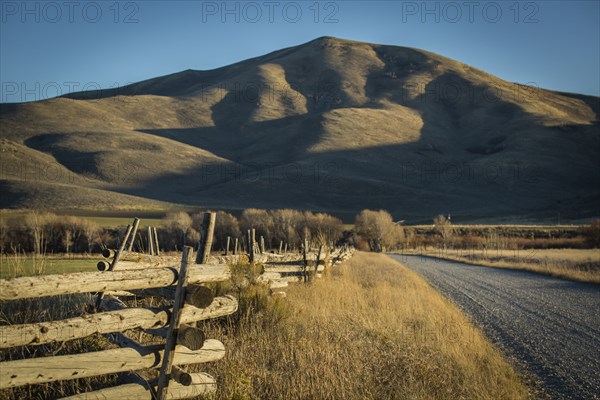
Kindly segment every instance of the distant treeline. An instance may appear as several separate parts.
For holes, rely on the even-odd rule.
[[[453,226],[448,219],[441,215],[434,218],[430,227],[404,227],[393,221],[392,216],[384,210],[364,210],[357,214],[353,228],[347,230],[341,220],[328,214],[288,209],[272,210],[245,209],[239,218],[225,211],[217,211],[213,245],[213,249],[217,251],[225,249],[228,237],[241,243],[249,229],[255,229],[257,240],[264,240],[266,249],[278,249],[281,243],[286,243],[288,250],[299,250],[306,239],[311,246],[350,244],[361,250],[379,251],[426,247],[469,248],[581,248],[600,247],[600,219],[588,226],[570,228],[552,227],[484,226]],[[25,253],[49,254],[56,253],[94,253],[106,248],[116,248],[124,233],[125,227],[102,227],[93,221],[82,217],[61,216],[50,213],[30,212],[17,219],[0,219],[0,252],[4,254]],[[180,251],[184,245],[195,246],[199,239],[204,213],[173,212],[166,215],[157,228],[161,251]],[[135,237],[134,250],[144,252],[147,248],[146,229],[140,229]]]
[[[116,248],[120,240],[124,235],[125,227],[106,228],[100,226],[92,220],[80,217],[61,216],[50,213],[29,212],[19,219],[0,220],[0,251],[5,254],[20,253],[50,254],[55,253],[89,253],[98,252],[105,248]],[[288,209],[267,211],[255,209],[246,209],[239,219],[227,212],[217,211],[213,245],[214,250],[224,249],[228,237],[241,243],[247,229],[255,229],[257,240],[263,238],[266,248],[278,248],[281,242],[285,243],[290,250],[299,249],[306,238],[312,245],[331,245],[338,244],[348,238],[348,232],[344,237],[344,225],[338,218],[322,213],[303,212]],[[195,245],[199,239],[204,213],[173,212],[166,215],[157,230],[161,251],[180,251],[184,245]],[[139,229],[136,235],[133,250],[144,252],[147,248],[147,234],[145,229]]]

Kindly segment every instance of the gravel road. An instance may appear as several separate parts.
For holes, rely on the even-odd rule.
[[[600,286],[567,281],[528,272],[476,266],[429,257],[417,256],[391,255],[393,259],[397,260],[425,277],[429,283],[462,309],[485,333],[495,344],[542,383],[544,393],[553,399],[600,399]]]

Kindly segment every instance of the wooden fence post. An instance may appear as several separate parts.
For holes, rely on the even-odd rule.
[[[177,343],[177,339],[181,317],[181,309],[183,306],[185,295],[185,288],[187,284],[187,276],[188,264],[192,255],[192,247],[186,246],[183,250],[183,254],[175,294],[170,323],[167,335],[166,343],[158,380],[157,395],[157,400],[164,400],[167,396],[168,385],[171,375],[173,360],[173,353]]]
[[[261,236],[260,239],[260,250],[261,254],[264,254],[265,252],[265,243],[264,236]]]
[[[147,240],[148,246],[148,251],[150,255],[155,255],[154,251],[153,238],[152,228],[149,226],[148,226],[147,230],[148,242]]]
[[[114,256],[110,266],[109,271],[112,271],[116,266],[121,256],[124,251],[126,243],[130,236],[132,229],[132,225],[128,224],[123,240],[120,245],[118,250]],[[104,296],[104,292],[99,292],[96,297],[95,308],[99,309]]]
[[[227,236],[226,247],[225,255],[227,256],[229,255],[229,251],[230,243],[231,239],[230,236]]]
[[[250,262],[254,264],[255,258],[256,246],[255,229],[251,229],[250,234],[249,246],[250,250]]]
[[[155,245],[155,252],[157,256],[160,255],[159,242],[158,240],[157,229],[156,227],[153,227],[153,233]]]
[[[306,239],[304,239],[303,250],[303,266],[304,264],[303,270],[304,278],[304,282],[306,282],[308,281],[307,272],[308,262],[307,258],[308,244],[308,240]]]
[[[208,212],[204,214],[204,216],[200,240],[198,244],[198,250],[196,258],[196,264],[207,264],[212,245],[216,218],[216,213],[212,212]]]
[[[137,233],[140,220],[138,217],[134,218],[132,234],[131,232],[131,238],[127,251],[132,251],[134,242],[135,242],[135,238]]]
[[[283,241],[281,239],[280,242],[278,254],[282,254]]]
[[[322,249],[323,251],[323,245],[320,245],[318,251],[315,263],[315,268],[314,270],[315,274],[317,273],[320,260]]]
[[[233,251],[233,255],[237,255],[238,253],[238,239],[236,236],[235,241],[234,249]]]

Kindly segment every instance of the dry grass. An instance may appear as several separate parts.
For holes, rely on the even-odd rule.
[[[35,299],[28,299],[12,302],[0,303],[0,325],[11,324],[18,324],[65,319],[81,315],[88,304],[92,302],[92,295],[84,294]],[[119,374],[110,374],[96,377],[47,383],[0,390],[0,400],[42,400],[60,398],[80,392],[93,391],[102,388],[116,385],[119,381]],[[4,361],[37,357],[47,357],[98,351],[107,349],[110,345],[104,337],[95,334],[82,339],[65,342],[50,343],[38,346],[21,346],[0,351],[0,361]]]
[[[528,397],[528,392],[517,374],[460,312],[414,273],[383,255],[357,253],[349,262],[338,268],[329,276],[310,285],[300,285],[289,288],[287,298],[277,299],[268,296],[258,287],[247,288],[240,298],[241,316],[234,322],[207,325],[208,335],[222,339],[227,350],[226,359],[208,368],[219,380],[218,399],[519,399]]]
[[[467,250],[453,249],[425,249],[418,252],[420,254],[476,265],[523,270],[576,281],[600,284],[600,250],[596,249],[545,249],[511,250],[502,249],[492,250],[471,249]]]
[[[255,274],[248,264],[234,265],[232,283],[218,285],[217,292],[234,291],[240,302],[239,312],[227,318],[206,322],[204,326],[207,336],[223,341],[227,350],[225,359],[215,363],[189,367],[190,371],[207,371],[218,379],[218,391],[214,399],[520,399],[531,397],[519,376],[483,336],[461,313],[413,272],[383,255],[358,253],[351,260],[331,271],[329,275],[308,285],[296,285],[288,289],[286,298],[273,297],[265,286],[256,284],[240,289],[241,276],[252,278]],[[1,304],[0,323],[19,323],[66,318],[80,314],[91,299],[88,294],[14,302]],[[40,400],[117,385],[125,378],[116,373],[107,376],[30,386],[0,391],[0,400],[31,399]],[[101,335],[59,344],[16,348],[1,353],[4,360],[103,350],[111,346]],[[149,298],[136,306],[158,306],[154,299]],[[145,334],[140,337],[145,344],[157,341],[155,337]],[[141,377],[150,378],[156,375],[155,370],[140,371]]]

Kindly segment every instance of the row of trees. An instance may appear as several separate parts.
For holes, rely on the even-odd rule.
[[[82,218],[67,216],[60,216],[50,213],[40,213],[33,212],[24,214],[21,218],[9,224],[4,220],[0,220],[0,253],[29,252],[37,254],[43,254],[48,252],[67,253],[79,253],[92,252],[103,239],[108,239],[101,228],[93,221]]]
[[[249,229],[255,229],[257,239],[264,238],[266,248],[278,248],[281,242],[286,243],[289,249],[300,249],[305,239],[313,246],[349,243],[362,250],[380,251],[391,250],[416,243],[414,233],[395,222],[387,211],[363,210],[356,216],[353,230],[345,230],[341,220],[329,214],[289,209],[271,210],[245,209],[239,218],[225,211],[217,211],[213,247],[217,251],[225,248],[228,237],[242,239]],[[0,252],[5,253],[21,252],[44,253],[90,253],[107,247],[115,248],[123,232],[123,228],[102,228],[89,219],[30,212],[8,224],[0,218]],[[183,245],[195,245],[199,239],[204,213],[173,212],[166,215],[162,220],[158,232],[161,249],[166,251],[181,250]],[[447,243],[452,237],[452,227],[448,218],[440,215],[434,219],[434,228],[440,242]],[[133,249],[144,250],[147,242],[145,230],[139,230]]]
[[[216,217],[213,246],[217,249],[224,249],[228,238],[242,238],[249,229],[255,229],[257,238],[263,237],[267,248],[277,248],[282,241],[292,249],[299,248],[305,239],[315,246],[335,243],[342,239],[344,226],[341,220],[328,214],[322,213],[303,212],[290,209],[273,210],[245,209],[238,220],[233,214],[222,211],[216,211]],[[171,248],[180,248],[185,244],[195,244],[199,238],[203,220],[203,213],[189,214],[184,212],[168,213],[162,221],[162,229],[170,241],[164,244]]]
[[[292,249],[300,248],[304,239],[308,240],[311,246],[325,245],[346,242],[364,250],[379,251],[396,248],[405,242],[404,228],[398,223],[394,222],[391,215],[386,210],[364,210],[355,217],[354,231],[344,231],[344,226],[341,220],[328,214],[322,213],[303,212],[290,209],[273,210],[245,209],[239,219],[227,212],[217,211],[214,238],[214,249],[225,249],[227,237],[242,238],[249,229],[255,229],[257,238],[264,237],[266,248],[277,248],[282,241]],[[169,213],[162,221],[162,226],[167,238],[171,238],[168,247],[179,248],[184,244],[193,244],[197,242],[203,219],[203,212],[190,215],[184,212]]]

